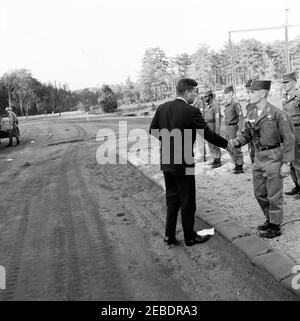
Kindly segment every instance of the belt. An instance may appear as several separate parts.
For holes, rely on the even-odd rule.
[[[274,149],[280,147],[280,144],[275,144],[277,145],[269,145],[258,147],[258,150],[262,151],[265,150],[269,150]]]
[[[294,127],[300,126],[300,123],[296,124],[294,124]]]
[[[206,120],[206,123],[214,123],[216,121],[214,120]]]

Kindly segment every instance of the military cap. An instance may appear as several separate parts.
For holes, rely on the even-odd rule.
[[[297,79],[296,72],[292,72],[290,73],[284,74],[283,77],[282,82],[285,83],[292,81],[297,81]]]
[[[254,80],[252,79],[250,79],[246,82],[245,87],[245,88],[249,88]]]
[[[9,106],[7,106],[5,110],[8,111],[8,110],[12,110],[13,109]]]
[[[227,87],[224,89],[224,94],[226,94],[230,92],[234,92],[233,86],[232,85]]]
[[[212,96],[213,96],[213,94],[212,90],[207,90],[204,95],[205,97]]]
[[[271,85],[271,81],[267,80],[253,80],[249,88],[248,86],[249,91],[250,90],[259,90],[263,89],[266,90],[270,90]]]

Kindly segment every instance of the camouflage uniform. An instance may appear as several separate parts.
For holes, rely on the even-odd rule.
[[[248,119],[245,124],[244,132],[235,140],[242,146],[251,141],[253,142],[255,149],[255,153],[253,169],[253,176],[254,194],[267,220],[271,223],[277,225],[281,225],[283,214],[283,179],[280,174],[282,163],[287,163],[294,160],[294,143],[295,139],[287,117],[284,112],[267,102],[262,112],[258,118],[256,114],[255,119]]]

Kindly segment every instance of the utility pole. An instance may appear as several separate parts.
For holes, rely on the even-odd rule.
[[[229,44],[230,50],[231,64],[232,80],[232,85],[234,89],[234,94],[236,97],[236,79],[235,66],[233,56],[233,51],[231,39],[231,31],[229,31]]]
[[[288,13],[287,2],[286,3],[285,14],[286,18],[285,29],[285,42],[286,60],[286,72],[289,73],[290,71],[290,60],[289,51],[288,34]]]
[[[236,87],[236,83],[235,66],[233,56],[233,50],[231,38],[231,34],[234,33],[248,32],[259,31],[271,30],[280,29],[285,29],[285,42],[286,62],[286,72],[290,72],[291,67],[290,60],[289,50],[288,37],[288,28],[295,27],[300,27],[300,25],[288,25],[288,9],[286,4],[286,10],[285,8],[286,14],[286,18],[285,25],[274,27],[259,28],[247,29],[233,30],[229,31],[229,41],[230,51],[231,61],[232,79],[234,90]]]

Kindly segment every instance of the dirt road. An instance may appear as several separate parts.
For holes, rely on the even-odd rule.
[[[219,236],[215,236],[207,243],[189,248],[182,245],[178,247],[168,247],[163,244],[165,205],[164,195],[161,190],[130,165],[99,165],[96,160],[96,151],[100,144],[95,139],[97,130],[103,126],[117,128],[116,120],[88,122],[81,120],[44,119],[21,124],[21,146],[9,148],[0,145],[0,264],[6,268],[6,290],[0,290],[0,300],[213,300],[294,300],[292,294],[278,285],[274,280],[251,265],[246,258]],[[149,120],[141,120],[138,125],[147,127]],[[198,229],[206,227],[203,223],[197,221]],[[179,225],[179,238],[183,239]],[[137,124],[132,122],[129,126],[133,127]]]

